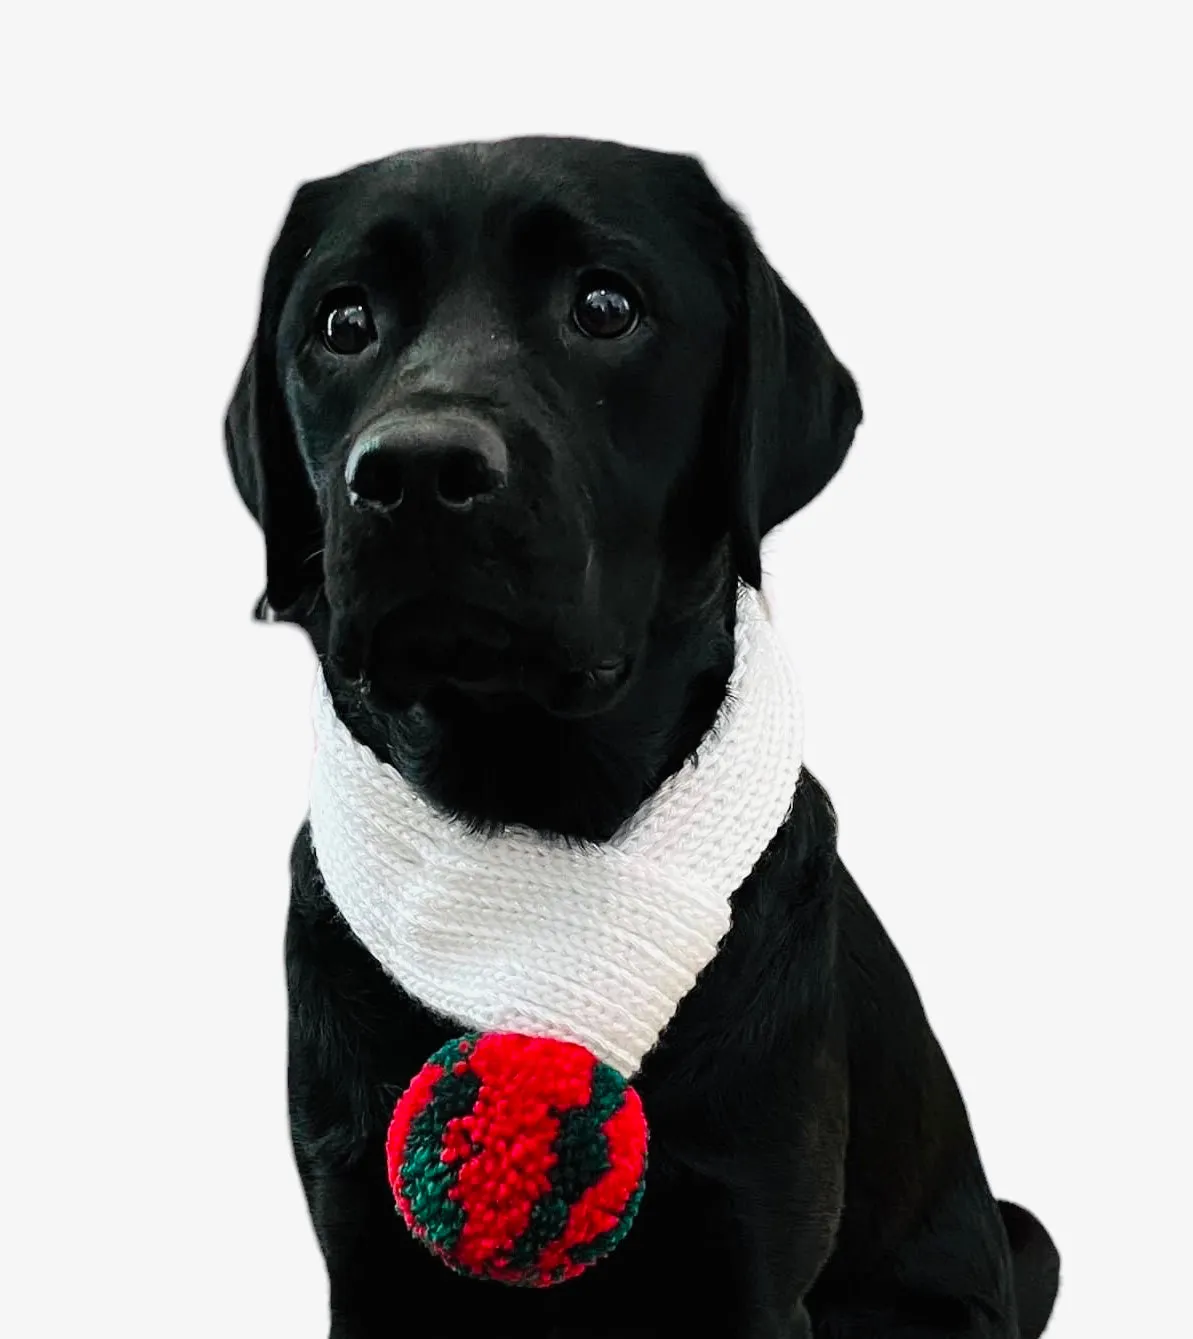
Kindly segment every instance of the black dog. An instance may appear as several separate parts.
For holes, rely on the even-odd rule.
[[[310,634],[343,720],[442,809],[485,831],[510,823],[589,840],[606,839],[695,749],[719,710],[732,661],[735,584],[760,584],[760,539],[815,496],[838,470],[862,415],[854,381],[694,159],[600,143],[540,138],[403,154],[300,189],[268,263],[258,332],[227,418],[227,444],[238,488],[265,532],[268,579],[262,614],[300,623]],[[820,1339],[1031,1339],[1042,1332],[1057,1290],[1058,1254],[1029,1213],[991,1197],[958,1091],[902,962],[835,852],[835,816],[823,789],[805,772],[787,820],[734,900],[733,928],[636,1077],[652,1126],[650,1185],[637,1223],[617,1253],[579,1279],[540,1291],[459,1278],[412,1240],[396,1213],[384,1172],[383,1138],[396,1096],[449,1032],[399,990],[337,917],[322,886],[305,827],[296,842],[286,955],[290,997],[290,1089],[294,1150],[329,1273],[332,1339],[432,1336],[816,1336]]]

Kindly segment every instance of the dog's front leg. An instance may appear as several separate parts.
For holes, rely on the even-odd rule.
[[[731,1169],[685,1167],[667,1157],[665,1132],[660,1132],[655,1163],[638,1221],[619,1250],[574,1283],[559,1285],[560,1312],[549,1339],[807,1339],[814,1333],[802,1298],[830,1248],[839,1209],[837,1178],[791,1158],[784,1169],[771,1163],[766,1168],[735,1157]]]
[[[803,1304],[799,1303],[789,1313],[781,1315],[771,1314],[761,1315],[751,1322],[748,1329],[744,1333],[751,1339],[812,1339],[813,1331],[809,1315]]]
[[[317,1153],[313,1156],[296,1141],[297,1161],[312,1220],[325,1261],[329,1287],[330,1339],[379,1339],[404,1322],[423,1264],[421,1248],[412,1251],[409,1236],[395,1211],[383,1176],[378,1171],[376,1157],[351,1162]],[[438,1281],[431,1270],[431,1283]]]
[[[392,1339],[396,1335],[417,1333],[421,1339],[472,1339],[481,1333],[491,1339],[540,1339],[546,1328],[537,1291],[464,1280],[433,1257],[406,1229],[394,1206],[384,1175],[378,1173],[377,1148],[370,1148],[370,1155],[357,1166],[314,1165],[300,1157],[300,1170],[328,1272],[331,1339]]]
[[[700,1322],[687,1316],[670,1327],[666,1324],[642,1325],[631,1322],[613,1327],[561,1327],[551,1330],[547,1339],[693,1339],[698,1336],[714,1339],[812,1339],[813,1331],[807,1311],[800,1303],[787,1315],[759,1314],[740,1322],[723,1325],[715,1320]]]

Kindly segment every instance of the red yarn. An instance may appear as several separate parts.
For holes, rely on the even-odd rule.
[[[477,1040],[469,1065],[482,1081],[481,1097],[471,1113],[449,1122],[443,1141],[453,1158],[464,1158],[452,1197],[465,1207],[465,1224],[452,1254],[464,1268],[498,1278],[505,1259],[528,1223],[534,1203],[550,1189],[549,1171],[557,1159],[553,1146],[560,1125],[554,1111],[589,1103],[594,1056],[580,1045],[507,1034],[486,1034]]]

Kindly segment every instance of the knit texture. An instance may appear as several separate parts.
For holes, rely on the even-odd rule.
[[[738,601],[735,660],[725,705],[694,757],[662,785],[608,842],[580,847],[521,828],[480,836],[437,810],[395,770],[354,739],[336,714],[322,677],[315,688],[315,747],[310,814],[313,845],[328,894],[355,935],[406,992],[465,1031],[517,1033],[579,1043],[628,1078],[634,1075],[730,927],[732,894],[754,867],[790,809],[801,767],[802,719],[794,673],[756,592],[742,585]]]

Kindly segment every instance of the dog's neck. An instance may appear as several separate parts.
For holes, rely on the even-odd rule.
[[[733,665],[735,602],[734,584],[727,584],[710,598],[688,603],[685,615],[667,619],[637,671],[632,689],[614,708],[588,719],[560,719],[532,705],[489,712],[458,692],[448,692],[408,710],[384,715],[368,707],[352,689],[328,676],[337,711],[357,736],[440,809],[482,830],[496,830],[510,824],[582,840],[606,841],[695,750],[718,716]]]

